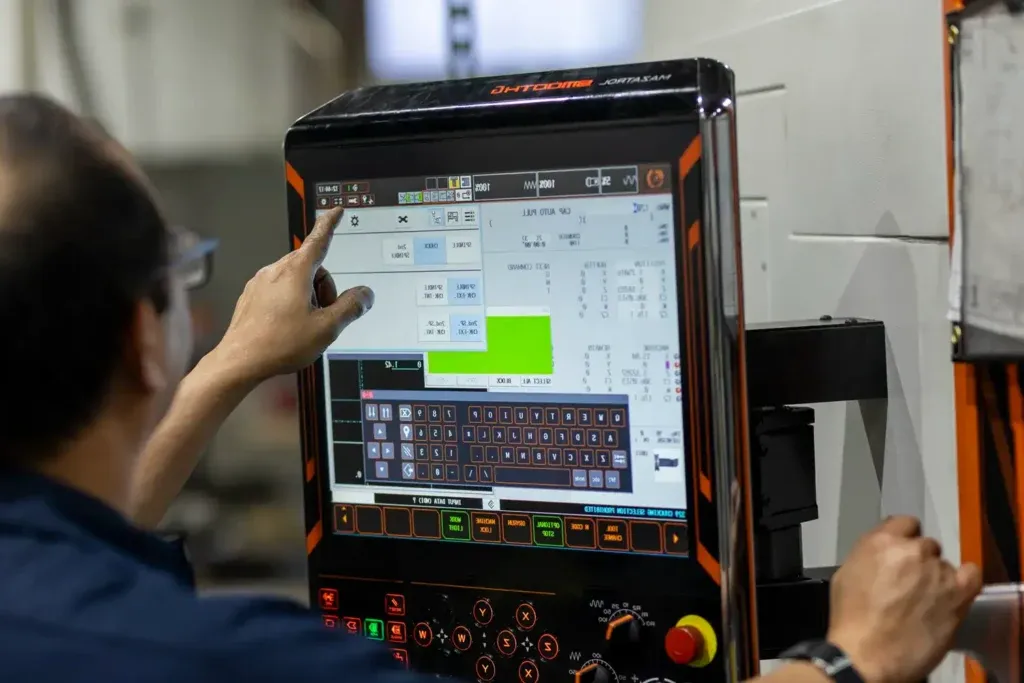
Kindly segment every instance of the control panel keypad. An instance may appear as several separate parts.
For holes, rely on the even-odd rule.
[[[537,608],[528,600],[506,602],[496,609],[490,598],[480,597],[473,601],[470,609],[454,611],[447,619],[437,619],[438,611],[411,605],[407,608],[405,595],[397,592],[384,595],[383,610],[352,616],[337,615],[337,609],[345,611],[348,607],[336,588],[319,588],[319,601],[324,625],[352,636],[359,636],[385,644],[396,661],[408,668],[418,660],[431,661],[432,655],[439,655],[456,664],[464,665],[472,661],[472,671],[478,681],[507,680],[522,683],[539,683],[544,671],[543,667],[557,660],[561,654],[558,637],[542,627]]]
[[[369,391],[362,405],[366,468],[369,483],[451,486],[500,485],[533,488],[595,489],[631,492],[632,488],[628,415],[624,401],[592,404],[542,403],[534,393],[526,404],[522,395],[509,395],[507,404],[495,395],[420,403],[375,399]]]

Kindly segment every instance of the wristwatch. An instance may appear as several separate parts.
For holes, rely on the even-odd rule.
[[[864,683],[864,679],[854,667],[848,656],[841,649],[825,640],[802,642],[782,653],[779,658],[783,660],[796,661],[804,661],[812,664],[818,668],[836,683]]]

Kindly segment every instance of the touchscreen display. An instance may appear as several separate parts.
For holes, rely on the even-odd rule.
[[[527,169],[516,173],[486,174],[467,169],[448,176],[327,180],[315,183],[316,210],[345,206],[325,263],[340,289],[367,284],[377,294],[374,310],[347,330],[325,354],[329,486],[334,532],[418,540],[503,544],[601,552],[632,552],[668,556],[687,555],[687,479],[683,445],[683,410],[672,166],[639,163],[602,168]]]

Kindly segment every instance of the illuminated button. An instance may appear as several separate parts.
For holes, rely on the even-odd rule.
[[[473,616],[476,622],[481,625],[487,625],[493,620],[493,609],[489,601],[485,599],[480,599],[474,604],[473,611]]]
[[[354,617],[343,617],[342,620],[343,627],[347,634],[352,635],[359,635],[362,627],[361,619]]]
[[[700,658],[704,649],[704,638],[698,629],[692,626],[684,626],[671,628],[665,636],[665,649],[668,656],[673,662],[679,665],[689,665]]]
[[[324,625],[328,628],[338,628],[338,617],[334,615],[323,615],[322,617]]]
[[[366,619],[363,624],[364,628],[364,636],[372,640],[384,641],[384,623],[379,619]]]
[[[493,680],[496,672],[494,661],[488,656],[482,656],[476,661],[475,668],[476,677],[481,681],[487,682]]]
[[[389,642],[401,644],[405,643],[407,638],[406,629],[406,624],[402,622],[396,622],[392,621],[387,623],[387,639]]]
[[[414,626],[414,640],[416,644],[422,647],[428,647],[433,642],[433,633],[429,624],[425,622],[420,622]]]
[[[455,648],[461,651],[466,651],[472,646],[472,635],[468,628],[462,625],[455,627],[451,635],[451,641]]]
[[[516,622],[522,630],[529,630],[533,628],[536,622],[536,612],[533,606],[528,603],[523,603],[516,608]]]
[[[505,629],[498,633],[496,640],[496,648],[499,653],[507,657],[511,656],[515,653],[518,644],[514,634],[510,629]]]
[[[385,611],[388,616],[405,616],[405,597],[399,594],[387,594],[385,597]]]
[[[401,664],[404,668],[408,669],[409,665],[408,652],[404,649],[392,649],[391,653],[395,661]]]
[[[559,645],[557,639],[551,634],[546,633],[541,635],[537,642],[537,646],[538,652],[543,659],[551,661],[557,657],[559,650]]]
[[[537,683],[539,680],[539,670],[536,664],[533,661],[525,660],[519,665],[518,672],[520,683]]]
[[[321,609],[333,611],[338,609],[338,593],[336,589],[328,588],[321,588],[319,591],[319,604]]]

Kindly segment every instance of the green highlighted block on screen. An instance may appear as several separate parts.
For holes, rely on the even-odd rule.
[[[427,365],[430,374],[499,375],[553,375],[553,360],[550,315],[515,315],[511,316],[487,316],[486,321],[486,351],[439,351],[427,353]]]

